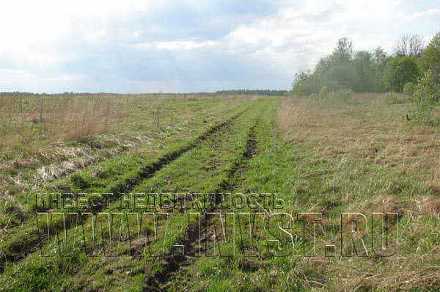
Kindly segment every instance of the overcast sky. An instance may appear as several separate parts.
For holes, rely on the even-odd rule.
[[[207,91],[238,88],[262,88],[285,89],[289,88],[294,75],[298,71],[312,68],[319,58],[332,50],[338,38],[345,36],[353,40],[355,49],[372,49],[380,45],[390,52],[398,37],[407,32],[422,34],[427,41],[436,31],[440,31],[440,0],[309,0],[305,1],[285,0],[78,0],[2,0],[0,6],[0,91],[62,92],[67,91],[106,92]]]

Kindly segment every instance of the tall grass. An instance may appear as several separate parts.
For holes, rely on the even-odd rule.
[[[322,87],[318,95],[314,94],[313,93],[310,97],[311,99],[323,104],[330,103],[341,103],[339,102],[347,103],[352,102],[353,92],[351,89],[343,89],[343,88],[335,90],[325,86],[323,87]]]
[[[0,95],[0,134],[4,138],[0,140],[0,149],[4,150],[19,145],[29,145],[36,144],[43,140],[51,142],[70,140],[78,140],[88,136],[99,134],[108,131],[111,126],[122,121],[126,115],[125,99],[119,96],[105,95],[33,95],[28,96]]]

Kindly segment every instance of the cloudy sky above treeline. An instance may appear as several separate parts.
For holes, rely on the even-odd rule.
[[[304,1],[284,0],[88,0],[2,0],[0,6],[0,91],[62,92],[66,91],[99,92],[179,92],[212,91],[223,89],[248,88],[288,89],[296,72],[311,69],[322,56],[331,52],[338,38],[345,37],[352,39],[356,50],[372,49],[381,46],[390,53],[399,37],[405,33],[421,34],[427,42],[435,32],[440,31],[440,0],[310,0]]]

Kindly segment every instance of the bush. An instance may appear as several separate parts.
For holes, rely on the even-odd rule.
[[[440,90],[439,86],[435,84],[433,80],[433,76],[432,71],[428,70],[419,81],[415,89],[414,95],[414,99],[416,108],[414,114],[414,118],[418,121],[423,123],[432,125],[437,124],[439,121],[434,118],[432,113],[435,105],[440,101]]]
[[[432,71],[428,70],[422,77],[415,88],[414,95],[416,103],[427,104],[432,104],[436,103],[440,101],[440,86],[434,83]]]
[[[409,82],[404,85],[403,92],[404,94],[409,96],[413,96],[416,88],[416,86],[413,82]]]
[[[389,61],[386,68],[384,78],[385,83],[388,89],[393,91],[402,92],[405,84],[411,82],[416,82],[420,74],[415,57],[407,56],[396,56]]]

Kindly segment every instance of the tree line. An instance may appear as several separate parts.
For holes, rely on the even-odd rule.
[[[425,45],[422,37],[415,35],[404,35],[397,43],[393,54],[387,54],[380,46],[372,51],[354,51],[352,41],[347,38],[339,39],[336,47],[330,55],[321,59],[312,71],[297,73],[293,85],[293,95],[305,95],[318,94],[322,89],[331,90],[351,89],[355,92],[383,92],[387,91],[404,92],[412,95],[423,83],[428,84],[430,88],[425,90],[431,91],[431,98],[438,100],[440,95],[440,33],[438,33]]]
[[[229,95],[233,94],[238,95],[257,95],[276,96],[280,96],[287,95],[289,91],[285,90],[281,90],[261,89],[254,90],[248,89],[239,89],[235,90],[225,90],[217,91],[216,94],[220,94]]]

